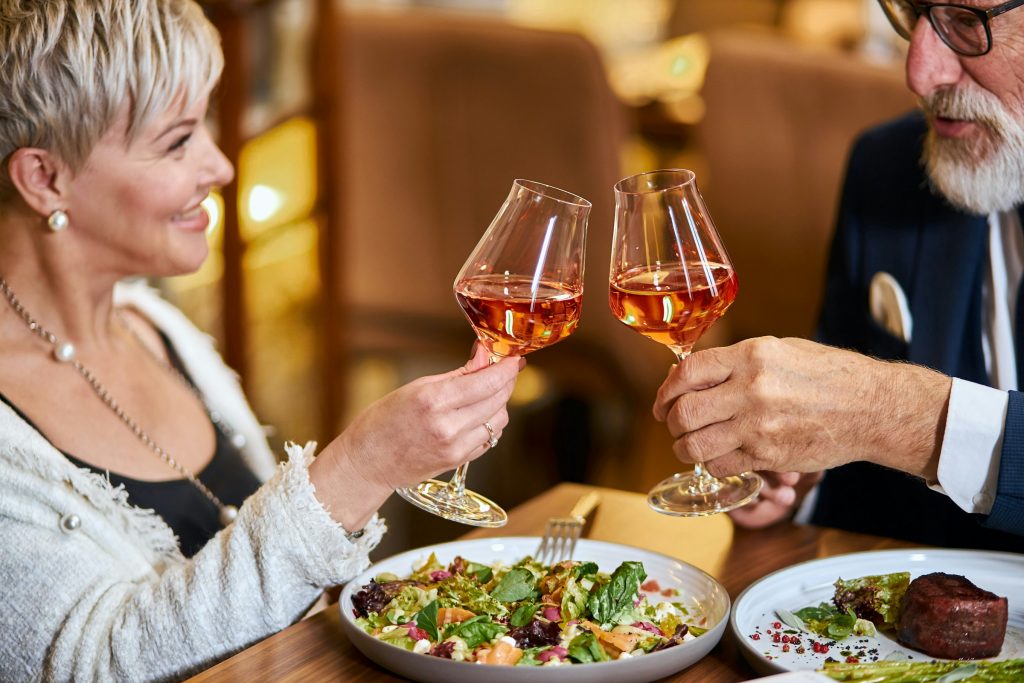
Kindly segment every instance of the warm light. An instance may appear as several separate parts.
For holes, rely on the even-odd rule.
[[[245,295],[250,304],[252,321],[269,321],[286,317],[291,310],[315,299],[319,290],[319,271],[317,258],[318,226],[314,219],[307,220],[288,225],[286,229],[267,234],[260,240],[249,245],[243,256],[242,263],[245,274]]]
[[[547,392],[548,386],[547,379],[541,371],[528,364],[519,374],[509,402],[512,405],[526,405],[540,398]]]
[[[245,243],[252,243],[267,233],[305,219],[313,213],[318,185],[316,173],[316,130],[311,120],[299,116],[288,120],[246,143],[241,151],[238,166],[239,206],[239,235]]]
[[[223,204],[223,198],[218,194],[210,193],[200,204],[207,214],[209,218],[209,222],[206,234],[211,235],[217,231],[222,227],[223,212],[222,208]]]
[[[394,360],[384,357],[369,356],[361,359],[350,368],[346,384],[346,413],[339,428],[349,423],[359,415],[363,410],[383,396],[399,387],[402,383],[402,376]]]
[[[254,185],[250,190],[247,204],[249,217],[254,221],[261,222],[269,220],[280,210],[284,203],[283,194],[273,188],[263,185]]]

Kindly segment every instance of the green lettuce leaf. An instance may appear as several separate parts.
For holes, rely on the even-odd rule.
[[[609,657],[592,632],[587,632],[575,637],[570,643],[568,649],[568,656],[578,662],[583,663],[607,661]]]
[[[416,616],[416,626],[428,634],[432,642],[438,642],[440,638],[437,621],[438,617],[438,603],[435,599],[418,612]]]
[[[582,587],[575,578],[569,578],[563,586],[562,600],[560,606],[561,620],[566,621],[580,618],[584,613],[590,595],[587,590]]]
[[[503,616],[508,613],[508,609],[492,597],[473,579],[462,575],[456,574],[441,582],[437,587],[437,595],[440,607],[460,607],[468,610],[478,615],[484,614],[494,617]]]
[[[491,597],[502,603],[517,602],[533,596],[536,585],[536,576],[528,569],[519,567],[509,570],[501,579],[491,593]]]
[[[595,619],[602,624],[614,623],[622,616],[631,611],[637,598],[640,585],[646,577],[646,572],[641,562],[628,561],[622,563],[612,574],[608,582],[598,587],[589,597],[588,606]]]
[[[510,625],[514,627],[522,627],[529,623],[532,619],[538,607],[538,603],[532,601],[528,601],[522,603],[513,613],[510,619]]]
[[[524,649],[520,659],[516,662],[515,666],[541,666],[543,663],[537,657],[542,651],[549,649],[549,645]]]
[[[599,569],[597,564],[593,562],[584,562],[575,566],[572,571],[572,576],[577,579],[587,576],[591,576],[596,575]]]
[[[818,607],[808,606],[792,613],[804,623],[806,629],[824,637],[828,637],[840,640],[847,637],[853,632],[858,619],[852,610],[846,611],[841,611],[829,603],[820,603]]]
[[[451,634],[464,640],[468,648],[472,650],[484,643],[491,641],[495,638],[507,632],[506,628],[500,624],[490,621],[486,616],[478,615],[467,620],[458,625]]]
[[[885,630],[895,630],[898,625],[902,599],[910,583],[910,572],[899,572],[890,574],[865,576],[849,580],[838,579],[835,583],[835,591],[833,602],[840,611],[845,612],[851,610],[859,617],[870,621]]]
[[[482,585],[490,582],[493,577],[493,571],[490,566],[471,561],[468,561],[466,565],[466,574],[476,578]]]

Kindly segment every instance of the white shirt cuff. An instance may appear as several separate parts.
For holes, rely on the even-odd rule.
[[[945,429],[938,466],[938,483],[930,485],[932,489],[943,493],[964,510],[970,513],[989,514],[995,497],[1008,401],[1008,392],[954,378],[951,389]]]

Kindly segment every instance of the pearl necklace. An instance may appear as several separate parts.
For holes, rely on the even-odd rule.
[[[176,461],[169,453],[159,446],[119,404],[93,373],[75,358],[76,349],[70,342],[60,342],[55,335],[41,326],[22,305],[4,278],[0,277],[0,289],[13,309],[23,320],[31,332],[52,345],[52,355],[58,362],[70,364],[88,383],[99,398],[130,428],[134,435],[148,447],[168,465],[184,477],[219,509],[219,522],[225,527],[236,518],[238,511],[237,506],[225,504],[189,470]],[[180,372],[160,359],[127,323],[119,316],[121,323],[158,363],[182,381],[189,390],[196,394],[206,408],[212,422],[222,429],[236,448],[242,448],[245,443],[244,435],[234,431],[222,421],[217,413],[210,411],[202,396]]]

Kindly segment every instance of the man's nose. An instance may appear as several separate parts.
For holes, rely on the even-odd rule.
[[[963,76],[963,70],[959,55],[944,43],[932,26],[926,16],[922,15],[918,20],[911,37],[906,64],[906,79],[908,87],[918,96],[925,97],[939,89],[957,84]]]

